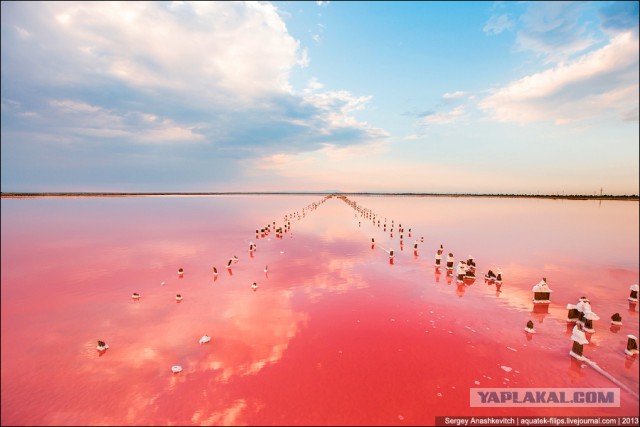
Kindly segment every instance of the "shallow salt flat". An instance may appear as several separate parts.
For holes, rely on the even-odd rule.
[[[431,424],[435,415],[527,414],[522,410],[469,408],[469,389],[482,380],[482,387],[612,387],[608,378],[568,357],[571,341],[564,321],[566,304],[587,293],[601,318],[585,354],[622,383],[638,388],[637,361],[629,362],[622,353],[628,332],[638,328],[638,314],[627,307],[628,286],[637,275],[637,204],[570,204],[558,201],[466,200],[355,197],[351,199],[426,238],[416,258],[410,244],[401,249],[397,237],[353,214],[353,209],[334,197],[302,217],[302,208],[320,199],[315,196],[215,197],[97,199],[2,201],[2,309],[3,417],[10,424],[125,424],[189,423],[194,419],[219,419],[225,413],[234,424]],[[505,275],[501,293],[478,277],[473,284],[461,288],[433,269],[433,257],[439,244],[462,260],[472,252],[481,271],[499,265]],[[533,312],[531,287],[545,275],[554,291],[548,313]],[[301,212],[282,239],[272,234],[256,239],[254,230],[294,212]],[[621,408],[590,408],[592,414],[637,414],[637,401],[623,392]],[[621,312],[625,326],[616,334],[609,329],[607,312]],[[520,221],[544,216],[544,226],[532,226],[539,235],[521,229]],[[370,246],[371,235],[380,246],[396,248],[393,265],[385,252]],[[531,318],[539,332],[529,340],[522,328]],[[100,356],[94,349],[96,340],[104,339],[111,347]],[[228,273],[220,270],[235,253],[240,259]],[[250,257],[246,250],[249,240],[259,247]],[[197,344],[204,332],[213,339],[206,345]],[[584,414],[584,410],[565,408],[563,414]],[[539,407],[535,413],[555,414],[559,411]],[[133,290],[143,295],[139,302],[130,300]],[[184,370],[174,375],[168,368],[179,364]],[[482,221],[483,227],[464,228],[473,221]],[[559,228],[562,239],[571,238],[555,248]],[[215,280],[210,270],[215,265],[221,273]],[[184,277],[178,278],[177,268],[184,267]],[[128,413],[126,421],[115,414]],[[176,303],[176,292],[185,297]]]

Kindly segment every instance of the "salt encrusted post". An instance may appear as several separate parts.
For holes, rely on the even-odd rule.
[[[611,317],[611,324],[613,325],[622,326],[622,318],[620,314],[616,312]]]
[[[453,270],[453,266],[454,258],[452,253],[449,253],[446,260],[446,268],[451,271]]]
[[[544,276],[540,282],[533,286],[532,291],[534,292],[534,296],[533,303],[536,304],[550,304],[550,294],[552,291],[548,286],[548,285]]]
[[[579,314],[578,322],[583,322],[584,316],[586,312],[591,310],[589,300],[585,297],[584,296],[579,298],[579,302],[576,305],[576,309],[578,310]]]
[[[629,301],[633,302],[637,302],[638,300],[638,292],[639,288],[638,284],[635,284],[630,286],[630,295],[628,299]]]
[[[589,333],[595,333],[595,331],[593,328],[593,320],[599,320],[599,318],[595,313],[591,311],[587,311],[584,316],[583,322],[584,328],[585,331]]]
[[[475,268],[467,264],[465,275],[464,280],[465,278],[465,283],[470,284],[471,284],[475,282]]]
[[[534,333],[536,332],[534,326],[533,322],[530,319],[527,323],[525,328],[524,328],[526,332],[530,333]]]
[[[578,321],[580,316],[580,312],[578,310],[576,305],[572,304],[567,304],[567,308],[568,312],[567,317],[567,322],[574,323]]]
[[[494,272],[490,269],[489,269],[487,273],[485,275],[485,281],[492,283],[494,282],[496,277]]]
[[[622,318],[620,314],[616,312],[611,316],[611,320],[610,331],[614,333],[616,333],[621,329],[622,325]]]
[[[595,332],[593,328],[593,320],[597,320],[600,318],[591,310],[591,306],[589,300],[585,297],[581,297],[576,307],[579,312],[579,317],[578,321],[586,332],[593,333]]]
[[[631,335],[627,335],[628,339],[627,345],[625,350],[625,354],[629,356],[634,356],[638,354],[638,346],[637,339],[635,336]]]
[[[457,268],[456,275],[457,273],[457,281],[459,282],[463,282],[466,272],[466,262],[464,261],[459,261]]]
[[[569,353],[570,355],[580,361],[584,360],[583,351],[584,344],[588,344],[585,333],[581,329],[580,324],[576,324],[573,329],[571,337],[573,341],[573,345],[571,350]]]
[[[476,265],[474,257],[471,255],[468,256],[467,264],[469,268],[471,268],[475,269],[476,267]]]

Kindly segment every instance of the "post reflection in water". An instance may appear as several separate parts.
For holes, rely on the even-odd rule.
[[[371,424],[433,424],[435,415],[559,415],[554,408],[469,408],[470,387],[614,387],[610,380],[569,356],[572,324],[567,323],[565,306],[585,294],[601,314],[625,311],[630,284],[638,281],[638,202],[608,202],[505,199],[296,195],[284,196],[253,196],[2,199],[2,424],[138,424]],[[594,320],[596,331],[583,353],[607,369],[607,373],[629,387],[638,386],[638,373],[619,340],[638,329],[638,313],[630,303],[618,332]],[[430,254],[446,247],[450,254],[474,253],[474,268],[454,287],[438,287],[442,272],[430,256],[418,257],[416,239],[413,251],[402,251],[405,229],[420,237],[420,249]],[[544,276],[556,283],[551,304],[531,306],[531,282]],[[623,391],[620,408],[588,408],[588,415],[638,415],[637,400]],[[473,286],[474,280],[500,265],[503,281]],[[527,319],[537,320],[535,340],[521,330]],[[562,415],[585,415],[585,408],[563,408]],[[96,353],[95,341],[109,342],[109,350]],[[216,271],[212,265],[227,265],[227,276]],[[453,285],[453,271],[445,270],[446,284]],[[203,335],[211,338],[205,346],[198,343]],[[392,236],[396,224],[399,241]],[[133,291],[142,296],[133,302]]]
[[[537,319],[539,323],[543,323],[543,321],[549,314],[549,304],[533,304],[532,311],[531,310],[532,317],[536,318]]]

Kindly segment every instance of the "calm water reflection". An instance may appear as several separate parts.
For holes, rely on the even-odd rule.
[[[638,312],[628,306],[629,285],[638,282],[638,202],[396,197],[350,197],[351,201],[377,215],[374,222],[334,196],[310,210],[324,198],[312,196],[254,196],[2,199],[2,424],[43,425],[363,424],[432,424],[436,415],[530,414],[557,415],[638,415],[637,398],[638,364],[624,355],[627,333],[638,335]],[[585,294],[600,317],[584,353],[623,385],[621,408],[469,409],[469,387],[617,387],[608,378],[568,357],[571,331],[566,325],[566,306]],[[433,268],[435,253],[440,244],[457,262],[473,254],[477,264],[476,281],[458,284],[455,277]],[[545,276],[552,291],[550,306],[533,309],[531,288]],[[482,278],[488,269],[502,269],[503,285],[487,284]],[[277,238],[275,231],[256,237],[256,228],[285,226],[289,220],[292,228]],[[620,312],[624,326],[610,329],[610,315]],[[96,349],[97,340],[105,340],[111,347],[101,354]],[[530,319],[538,332],[531,337],[523,329]],[[198,344],[204,333],[212,337],[211,343]],[[172,374],[172,365],[182,365],[183,372]],[[234,255],[239,261],[225,268]],[[134,291],[142,298],[131,300]]]

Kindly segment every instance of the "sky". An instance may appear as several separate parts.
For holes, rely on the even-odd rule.
[[[277,191],[575,194],[639,194],[639,83],[638,2],[403,2],[399,1],[209,2],[1,2],[1,192],[178,192]]]

